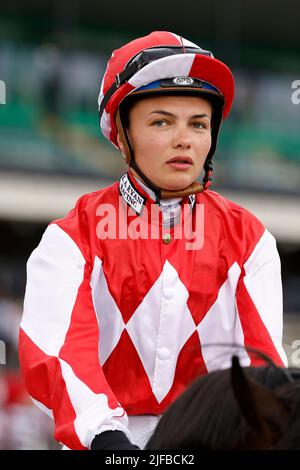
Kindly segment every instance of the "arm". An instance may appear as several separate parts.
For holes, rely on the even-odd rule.
[[[240,344],[243,343],[247,346],[255,348],[266,354],[278,365],[287,365],[287,360],[282,345],[283,313],[282,296],[281,270],[280,259],[274,238],[266,229],[243,266],[236,292],[236,304],[238,316],[236,328],[236,342]],[[250,354],[251,364],[257,365],[262,362],[254,355]]]
[[[106,431],[122,431],[130,439],[126,414],[108,385],[99,361],[99,329],[96,315],[94,310],[90,284],[91,266],[86,260],[78,246],[68,234],[57,224],[52,224],[47,228],[37,249],[32,253],[27,266],[27,282],[23,316],[20,331],[19,351],[21,368],[29,394],[40,407],[54,417],[55,425],[55,439],[72,449],[89,449],[95,436]]]

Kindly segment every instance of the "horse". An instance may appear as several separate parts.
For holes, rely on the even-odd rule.
[[[262,354],[267,363],[256,367],[242,367],[238,355],[232,355],[231,367],[211,372],[196,379],[170,406],[161,418],[152,435],[145,446],[145,450],[269,450],[283,450],[300,449],[300,369],[279,367]]]

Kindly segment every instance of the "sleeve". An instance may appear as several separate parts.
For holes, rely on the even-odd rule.
[[[237,323],[236,326],[236,342],[260,351],[265,354],[270,358],[278,365],[283,366],[287,365],[287,360],[286,355],[282,346],[283,314],[282,286],[281,277],[281,265],[275,239],[266,229],[242,267],[237,287],[236,294]],[[257,355],[249,353],[247,358],[252,365],[258,365],[262,363],[261,359]]]
[[[19,353],[21,369],[27,389],[33,400],[40,408],[54,418],[55,426],[55,439],[71,449],[89,449],[95,436],[106,431],[122,431],[130,439],[127,416],[109,387],[99,361],[99,329],[91,292],[91,267],[74,241],[58,224],[53,223],[46,230],[39,245],[32,253],[27,264],[27,282],[24,303],[24,308],[19,337]]]

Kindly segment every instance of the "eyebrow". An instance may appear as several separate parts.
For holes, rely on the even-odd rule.
[[[151,112],[150,115],[153,114],[162,114],[167,116],[176,117],[176,115],[172,113],[162,110],[155,110]],[[197,114],[190,117],[193,119],[198,118],[202,118],[204,117],[211,118],[205,113],[201,114]]]

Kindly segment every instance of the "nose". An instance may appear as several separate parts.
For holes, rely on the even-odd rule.
[[[181,126],[176,129],[173,137],[172,144],[174,148],[189,148],[191,145],[191,141],[189,133],[189,130],[184,126],[185,127]]]

